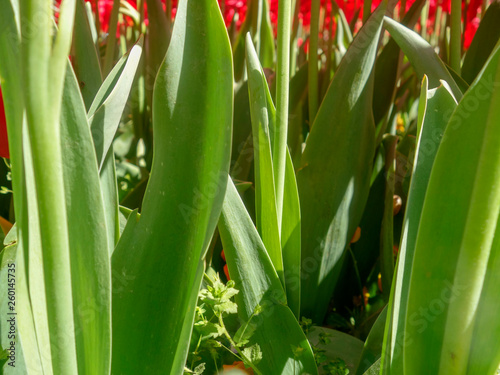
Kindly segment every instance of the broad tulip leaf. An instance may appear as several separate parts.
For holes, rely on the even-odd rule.
[[[406,341],[410,342],[411,336],[406,338],[405,326],[410,277],[412,272],[412,267],[415,249],[415,242],[419,226],[421,213],[434,160],[446,126],[443,116],[451,115],[457,104],[448,88],[444,84],[436,89],[428,90],[428,81],[425,76],[422,85],[419,107],[418,130],[418,140],[413,170],[403,224],[403,231],[399,251],[399,255],[394,291],[391,297],[392,303],[390,317],[393,328],[387,350],[390,353],[385,353],[388,359],[385,368],[392,374],[398,374],[403,372],[403,353]]]
[[[373,82],[372,73],[385,7],[383,2],[362,29],[351,45],[339,67],[320,107],[308,139],[297,175],[302,217],[302,266],[303,272],[301,297],[302,315],[313,318],[315,322],[322,322],[339,275],[342,255],[360,220],[368,194],[375,141],[373,117],[371,113]],[[338,143],[332,148],[333,139]]]
[[[484,280],[488,275],[488,260],[497,250],[492,247],[500,205],[500,133],[497,128],[500,123],[500,47],[497,47],[485,67],[461,101],[449,120],[433,165],[422,211],[416,242],[409,292],[405,333],[413,338],[412,348],[404,352],[404,370],[408,375],[425,373],[444,374],[466,374],[470,355],[474,326]]]
[[[91,136],[90,128],[87,122],[86,111],[79,89],[77,80],[70,66],[68,66],[63,94],[61,122],[61,141],[63,153],[63,173],[67,206],[68,227],[75,322],[78,366],[80,373],[90,372],[101,373],[109,372],[111,360],[111,271],[107,235],[104,216],[104,207],[102,202],[97,162]]]
[[[257,366],[262,374],[318,374],[312,351],[310,345],[292,312],[286,305],[286,295],[266,249],[233,183],[229,180],[219,224],[219,229],[231,279],[235,281],[236,287],[241,292],[235,296],[240,320],[245,323],[249,321],[255,326],[255,330],[250,343],[257,342],[264,353],[262,360]],[[253,313],[261,309],[260,314]]]
[[[415,32],[393,20],[385,16],[384,21],[384,25],[398,45],[408,58],[414,67],[419,77],[423,78],[424,74],[428,76],[430,89],[440,86],[440,80],[446,81],[450,87],[453,94],[458,100],[463,96],[462,92],[441,60],[436,53],[431,45]]]
[[[231,51],[227,34],[217,0],[187,0],[179,3],[170,46],[156,79],[153,100],[154,154],[152,170],[144,198],[140,220],[134,225],[126,227],[112,257],[113,275],[122,275],[121,286],[114,279],[113,287],[120,288],[113,296],[113,374],[164,373],[177,375],[183,372],[189,344],[198,292],[203,272],[203,258],[208,247],[220,214],[229,169],[233,94],[233,81]]]
[[[497,339],[500,332],[500,326],[498,318],[500,314],[500,305],[498,297],[498,286],[500,282],[500,226],[497,221],[497,226],[487,270],[488,274],[485,279],[478,308],[471,348],[470,359],[468,365],[467,374],[493,374],[497,371],[500,360],[500,345]]]

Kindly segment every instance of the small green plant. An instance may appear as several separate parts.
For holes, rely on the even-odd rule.
[[[239,326],[235,322],[234,316],[238,311],[238,307],[233,298],[240,292],[235,287],[235,282],[231,280],[224,284],[217,273],[212,277],[205,274],[205,287],[199,291],[199,301],[196,311],[193,334],[191,341],[191,350],[189,354],[187,364],[192,370],[186,368],[185,373],[190,374],[203,374],[206,367],[211,365],[201,361],[211,358],[214,368],[217,372],[224,364],[231,364],[239,360],[247,367],[251,367],[256,375],[261,373],[256,366],[262,358],[262,353],[260,347],[257,343],[250,345],[250,340],[254,330],[251,319],[262,312],[262,307],[258,306],[250,319]],[[225,323],[230,320],[229,324]]]

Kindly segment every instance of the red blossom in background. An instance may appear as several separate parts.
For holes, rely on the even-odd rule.
[[[471,0],[466,9],[463,1],[463,13],[466,13],[464,19],[464,48],[467,49],[470,45],[480,22],[478,15],[481,9],[482,0]],[[241,26],[245,18],[247,9],[247,0],[218,0],[219,3],[224,2],[221,6],[226,25],[229,26],[237,15],[237,27]],[[0,88],[0,157],[9,158],[9,151],[7,135],[5,112],[1,90]],[[451,0],[430,0],[427,24],[428,31],[432,32],[436,22],[436,16],[438,7],[440,7],[444,13],[450,13],[451,7]],[[357,17],[362,17],[363,0],[336,0],[338,5],[343,11],[348,22],[351,22],[358,9],[361,9]],[[99,0],[98,11],[101,31],[107,32],[109,28],[109,22],[113,6],[113,0]],[[300,0],[300,7],[299,18],[305,27],[310,26],[310,18],[311,0]],[[276,30],[278,17],[278,0],[270,0],[270,18]],[[321,0],[322,7],[326,10],[325,28],[329,25],[329,21],[331,17],[331,4],[329,0]],[[172,0],[172,18],[175,17],[178,0]],[[372,0],[372,11],[380,4],[381,0]],[[409,0],[405,3],[407,12],[415,0]],[[137,7],[136,0],[126,0],[135,8]],[[92,0],[85,0],[92,3],[95,12],[96,2]],[[127,24],[132,24],[126,15],[125,19]],[[59,4],[61,0],[56,0]],[[58,15],[56,11],[56,19]]]
[[[465,19],[464,43],[464,47],[467,49],[470,45],[477,29],[479,25],[480,20],[477,16],[481,9],[482,0],[471,0],[467,9],[467,13]]]
[[[219,0],[225,21],[228,27],[236,16],[236,24],[239,28],[244,21],[246,14],[248,0]],[[467,9],[467,13],[465,18],[464,47],[468,48],[477,29],[480,21],[477,15],[481,7],[482,0],[471,0]],[[351,22],[359,9],[358,15],[359,19],[363,17],[363,0],[336,0],[337,4],[343,11],[348,22]],[[429,11],[427,23],[427,28],[429,32],[433,32],[436,20],[436,15],[438,7],[442,8],[443,13],[450,13],[451,9],[451,0],[429,0]],[[113,0],[100,0],[98,9],[100,25],[103,32],[107,32],[109,27],[109,21],[113,5]],[[300,5],[299,18],[306,29],[310,24],[310,18],[311,0],[300,0]],[[278,15],[278,0],[270,0],[270,18],[276,30]],[[321,0],[322,7],[326,10],[325,27],[328,27],[332,8],[330,0]],[[175,17],[178,0],[172,0],[172,18]],[[380,4],[381,0],[372,0],[372,11]],[[415,0],[407,0],[406,5],[406,11],[408,11]],[[136,0],[127,0],[135,9],[136,7]],[[85,0],[92,2],[95,12],[95,6],[96,2],[92,0]],[[130,23],[128,17],[125,17],[126,22]]]
[[[9,151],[6,122],[5,111],[3,101],[2,92],[0,88],[0,157],[9,158],[10,158]]]

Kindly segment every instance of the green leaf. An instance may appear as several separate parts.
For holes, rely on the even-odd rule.
[[[23,38],[23,57],[17,62],[23,74],[25,109],[29,139],[24,142],[24,154],[31,154],[31,159],[26,159],[26,169],[33,169],[32,191],[36,191],[35,203],[31,212],[38,225],[30,227],[24,222],[21,231],[39,230],[42,256],[38,261],[28,265],[31,269],[33,265],[42,276],[45,288],[37,298],[44,301],[33,312],[34,316],[46,313],[45,327],[38,327],[47,330],[50,338],[49,346],[42,349],[52,352],[51,362],[54,374],[78,373],[77,348],[75,333],[75,310],[72,285],[91,285],[101,275],[93,274],[90,280],[83,280],[81,284],[77,282],[78,278],[87,275],[72,274],[72,256],[70,247],[69,228],[74,222],[74,217],[68,216],[67,207],[68,202],[63,170],[64,154],[71,154],[74,150],[67,150],[63,154],[60,124],[62,98],[67,60],[70,48],[75,10],[75,1],[65,1],[61,3],[57,34],[53,34],[51,0],[35,2],[21,1],[21,29],[37,24],[36,32],[31,33],[29,38]],[[84,290],[81,296],[89,297],[88,290]],[[59,344],[64,337],[64,345]],[[93,194],[100,193],[90,190]]]
[[[257,367],[263,374],[301,374],[305,373],[318,374],[311,348],[292,312],[286,305],[286,297],[280,281],[264,245],[247,212],[232,182],[229,180],[219,225],[219,230],[231,278],[240,292],[235,298],[238,305],[238,314],[242,323],[250,320],[256,329],[250,341],[259,344],[264,354],[262,360]],[[292,346],[303,348],[303,355],[299,358],[294,358]],[[255,315],[256,308],[260,313]]]
[[[63,97],[61,123],[61,143],[63,147],[63,170],[70,253],[73,296],[73,306],[75,318],[77,353],[79,372],[107,373],[110,367],[111,357],[111,282],[108,237],[104,216],[104,207],[102,202],[97,163],[85,109],[76,78],[70,66],[67,67]]]
[[[414,67],[420,79],[422,79],[424,74],[428,76],[430,89],[440,86],[440,80],[445,80],[450,87],[453,94],[458,100],[462,98],[462,93],[443,63],[434,50],[432,46],[415,32],[409,29],[395,21],[385,16],[384,21],[384,25],[398,45],[408,58]]]
[[[485,64],[500,38],[500,22],[497,21],[500,19],[500,2],[492,2],[488,7],[482,19],[466,54],[462,66],[462,77],[467,83],[471,84]]]
[[[217,2],[213,0],[189,0],[179,3],[170,46],[156,80],[153,100],[154,156],[152,169],[144,199],[140,222],[130,218],[112,257],[113,274],[127,276],[125,285],[118,285],[113,300],[113,374],[159,373],[178,374],[183,371],[189,344],[198,293],[204,268],[203,258],[211,240],[221,209],[229,169],[233,92],[232,60],[229,40]]]
[[[322,322],[340,271],[340,261],[346,247],[352,237],[361,217],[368,194],[375,141],[373,117],[371,113],[373,82],[372,72],[385,6],[383,2],[365,25],[351,45],[337,71],[319,110],[308,139],[297,174],[302,218],[302,266],[303,272],[301,298],[302,314],[312,318],[317,322]],[[332,148],[331,140],[337,140],[336,147]]]
[[[281,235],[282,251],[286,291],[288,305],[298,320],[300,313],[300,305],[301,281],[300,277],[301,267],[301,225],[300,204],[295,173],[289,150],[287,150],[287,160],[286,164],[283,206],[283,213]]]
[[[491,251],[500,207],[500,133],[497,128],[500,121],[500,49],[498,46],[483,70],[467,92],[450,118],[434,162],[426,194],[416,241],[413,269],[418,271],[411,274],[406,326],[406,332],[413,337],[413,344],[404,353],[405,372],[412,373],[465,374],[469,358],[476,314],[484,281],[488,275],[487,266]]]
[[[422,85],[419,107],[418,128],[418,141],[403,225],[403,231],[399,251],[399,255],[394,291],[391,297],[393,300],[390,312],[393,329],[390,335],[390,347],[386,348],[389,362],[383,367],[393,374],[403,373],[403,352],[405,348],[405,342],[410,342],[411,336],[407,337],[405,330],[406,315],[410,280],[415,250],[415,243],[418,231],[422,209],[434,160],[445,129],[447,121],[443,121],[444,116],[450,116],[457,104],[451,93],[449,88],[443,85],[436,89],[428,90],[428,81],[425,76]],[[404,176],[395,176],[399,179]]]
[[[284,286],[284,273],[277,213],[276,206],[275,187],[270,134],[270,128],[275,129],[275,109],[271,99],[265,76],[260,65],[259,60],[252,43],[250,34],[247,34],[246,43],[246,56],[250,105],[252,124],[254,159],[256,226],[276,270]]]
[[[131,50],[119,60],[100,87],[98,92],[94,94],[92,104],[88,112],[88,120],[90,124],[99,167],[103,198],[105,209],[110,254],[112,253],[119,238],[118,199],[118,195],[113,147],[112,143],[121,120],[138,66],[142,53],[142,37]]]
[[[263,355],[259,345],[255,344],[251,346],[246,348],[242,351],[245,356],[246,357],[250,360],[253,365],[257,365],[262,359]]]

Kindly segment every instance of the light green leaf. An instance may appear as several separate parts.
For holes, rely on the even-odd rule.
[[[497,128],[500,121],[500,50],[498,46],[485,67],[452,114],[447,126],[433,165],[422,211],[415,249],[410,285],[406,325],[406,333],[414,338],[411,349],[404,352],[405,373],[418,374],[430,372],[438,374],[466,374],[476,316],[485,277],[489,276],[487,265],[491,253],[500,205],[500,133]]]
[[[478,307],[474,331],[471,344],[470,357],[468,365],[467,374],[493,374],[497,373],[500,361],[500,347],[498,338],[500,333],[500,323],[498,317],[500,314],[500,305],[498,297],[498,286],[500,282],[500,222],[497,222],[497,226],[493,243],[492,245],[490,258],[488,262],[487,275],[484,282]]]
[[[68,66],[63,94],[63,100],[61,120],[61,141],[63,153],[63,175],[67,205],[68,229],[72,282],[78,365],[80,373],[108,373],[111,361],[111,278],[108,238],[96,158],[89,126],[87,122],[86,111],[79,89],[77,80],[70,66]]]
[[[390,306],[391,323],[393,327],[388,344],[387,351],[384,355],[388,357],[385,369],[392,374],[398,374],[403,372],[403,352],[405,348],[405,342],[411,341],[411,336],[407,337],[405,330],[406,315],[410,280],[415,249],[415,243],[418,231],[422,209],[433,164],[440,143],[446,126],[445,116],[450,116],[457,104],[449,89],[444,84],[436,89],[428,90],[428,81],[425,75],[422,85],[419,107],[418,128],[417,136],[418,140],[415,159],[403,224],[403,231],[399,251],[394,293],[391,297],[393,306]],[[399,178],[404,176],[395,176]]]
[[[260,65],[258,57],[253,47],[250,34],[247,34],[246,43],[246,56],[249,94],[252,124],[255,174],[255,194],[256,222],[257,228],[277,272],[284,286],[284,272],[276,207],[275,188],[270,135],[270,128],[275,128],[275,109],[271,99],[265,76]]]
[[[130,51],[127,55],[123,56],[106,78],[96,95],[88,112],[89,121],[92,131],[99,169],[101,169],[105,158],[111,146],[129,95],[142,52],[142,37],[138,42]]]

